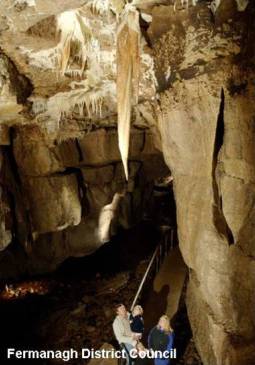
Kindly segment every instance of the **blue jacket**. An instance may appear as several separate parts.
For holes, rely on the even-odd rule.
[[[149,349],[152,349],[156,351],[158,350],[163,352],[164,351],[170,351],[173,347],[174,337],[174,333],[172,332],[168,334],[164,333],[161,329],[156,326],[150,332],[148,338],[148,345]]]

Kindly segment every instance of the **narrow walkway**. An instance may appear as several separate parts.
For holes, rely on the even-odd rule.
[[[185,279],[187,272],[187,268],[183,260],[178,246],[174,250],[170,251],[168,255],[161,266],[159,271],[154,280],[152,290],[149,294],[144,309],[144,316],[146,329],[145,330],[145,334],[143,338],[143,342],[145,346],[147,345],[146,341],[149,330],[154,326],[155,326],[159,318],[163,314],[167,314],[171,319],[175,315],[178,309],[180,299]],[[89,361],[89,365],[118,365],[117,359],[113,359],[93,359]],[[112,346],[108,344],[104,344],[101,348],[101,350],[113,350]]]
[[[179,247],[175,247],[165,259],[153,283],[153,290],[149,293],[144,310],[145,323],[146,327],[146,332],[154,326],[155,326],[159,318],[163,314],[167,314],[171,319],[175,315],[178,309],[180,299],[185,279],[187,272],[187,268],[182,258]]]

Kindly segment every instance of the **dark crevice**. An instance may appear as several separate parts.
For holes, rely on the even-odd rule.
[[[84,159],[82,150],[79,143],[78,139],[76,137],[75,142],[75,143],[77,150],[79,158],[79,162],[82,162]]]
[[[17,187],[19,196],[20,206],[22,205],[22,209],[24,209],[24,213],[25,227],[26,227],[25,231],[26,239],[23,235],[23,239],[27,242],[31,244],[33,242],[32,229],[32,224],[29,209],[26,208],[26,204],[24,204],[22,185],[22,182],[19,174],[19,170],[14,154],[14,139],[16,136],[16,132],[15,128],[11,127],[10,130],[10,143],[9,160],[11,171],[13,175],[15,183],[15,187]],[[17,225],[17,239],[20,235],[19,228]],[[15,216],[20,208],[20,207],[16,206],[18,207],[15,210]],[[22,245],[25,242],[21,242]],[[15,200],[17,199],[14,196]]]
[[[13,242],[20,244],[24,246],[25,243],[33,243],[32,230],[32,225],[30,217],[29,211],[26,207],[26,200],[25,202],[22,186],[22,182],[19,174],[19,170],[14,156],[13,149],[13,140],[14,140],[16,131],[12,126],[10,129],[10,145],[4,148],[4,159],[5,163],[4,172],[4,183],[8,193],[13,225],[12,230],[12,234]],[[17,217],[21,215],[23,217],[24,221],[21,223]]]
[[[76,176],[78,185],[79,193],[80,200],[82,209],[82,216],[84,216],[88,215],[89,211],[89,203],[87,197],[87,191],[86,187],[81,170],[77,169]]]
[[[224,115],[225,99],[224,92],[222,88],[221,95],[221,100],[218,118],[217,121],[216,131],[215,135],[214,152],[214,159],[213,164],[214,164],[213,168],[215,172],[215,170],[217,165],[217,161],[218,155],[223,144],[224,138]]]
[[[15,159],[14,154],[14,140],[16,137],[16,132],[14,127],[10,127],[9,131],[10,141],[10,145],[6,147],[6,151],[11,169],[13,176],[16,182],[16,185],[19,189],[20,190],[22,185],[21,182],[21,178],[20,178],[18,166]]]
[[[11,221],[12,219],[11,231],[12,241],[10,242],[14,242],[16,240],[18,240],[18,224],[15,212],[16,210],[16,204],[14,195],[10,192],[7,191],[8,199],[10,209]]]
[[[230,96],[240,95],[244,94],[247,90],[248,85],[248,81],[246,80],[245,80],[241,82],[235,82],[232,78],[228,80],[228,89]]]
[[[75,174],[80,171],[80,169],[76,167],[66,167],[64,171],[55,172],[55,173],[49,175],[49,177],[54,176],[62,176]]]
[[[20,74],[16,66],[12,60],[0,50],[0,57],[4,60],[8,72],[12,90],[16,95],[18,104],[25,104],[27,100],[28,97],[32,94],[33,90],[33,86],[30,80],[24,75]]]
[[[152,45],[151,40],[148,34],[148,30],[150,26],[150,23],[146,22],[140,15],[139,19],[140,27],[142,34],[144,37],[146,41],[148,46],[151,48],[152,48]]]
[[[142,153],[144,151],[146,143],[146,131],[143,132],[143,137],[141,151]]]
[[[9,212],[5,212],[4,214],[5,224],[5,228],[7,222],[7,227],[11,232],[12,239],[11,242],[13,242],[15,238],[16,236],[17,238],[17,221],[15,213],[15,198],[11,190],[8,185],[9,185],[8,181],[9,179],[7,169],[8,171],[8,156],[6,152],[6,147],[3,147],[2,150],[3,162],[1,170],[0,183],[1,188],[2,190],[2,194],[1,198],[5,203],[6,201],[8,208],[9,206]]]
[[[245,25],[242,37],[243,37],[243,39],[241,43],[241,51],[237,56],[237,60],[241,62],[241,66],[244,72],[246,73],[249,68],[249,67],[254,68],[255,64],[254,60],[255,58],[255,49],[254,45],[255,29],[255,21],[254,23],[255,15],[255,2],[253,1],[249,1],[247,8],[245,12]],[[240,16],[240,13],[237,15]]]
[[[212,165],[212,171],[213,191],[214,197],[213,214],[214,224],[217,229],[219,234],[224,236],[228,240],[229,245],[234,244],[234,239],[233,234],[227,222],[223,212],[222,205],[222,196],[220,195],[219,188],[217,183],[216,170],[217,167],[219,154],[224,142],[224,131],[225,133],[224,124],[224,112],[225,100],[224,91],[222,88],[221,95],[221,100],[215,135],[214,149]]]

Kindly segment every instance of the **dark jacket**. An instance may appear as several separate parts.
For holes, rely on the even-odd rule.
[[[131,313],[129,320],[130,318],[130,323],[131,331],[137,333],[143,333],[144,331],[144,324],[143,317],[141,315],[133,316]]]
[[[156,325],[150,332],[148,339],[148,345],[149,349],[151,349],[155,351],[169,351],[171,348],[173,344],[173,333],[167,334],[159,328]]]

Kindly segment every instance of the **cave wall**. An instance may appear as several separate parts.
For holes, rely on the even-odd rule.
[[[155,178],[169,173],[161,154],[155,149],[151,133],[146,130],[133,129],[131,133],[130,158],[129,165],[130,177],[128,183],[126,182],[118,148],[117,130],[100,128],[80,138],[57,143],[41,133],[40,128],[25,126],[12,129],[11,146],[5,147],[4,153],[5,167],[2,184],[3,188],[7,190],[10,198],[15,204],[9,207],[9,213],[13,218],[12,224],[7,227],[7,214],[2,221],[1,230],[3,239],[2,244],[6,250],[1,253],[2,264],[1,269],[2,277],[8,276],[11,271],[13,276],[28,272],[33,273],[40,273],[54,270],[62,261],[71,256],[84,256],[92,253],[115,234],[120,227],[127,228],[140,221],[146,211]],[[104,220],[103,211],[108,208],[112,215],[110,227],[99,225]],[[16,266],[17,250],[22,257],[23,266]],[[116,207],[110,207],[116,193],[120,195]],[[11,243],[19,247],[14,250]],[[150,173],[147,172],[150,166]]]
[[[155,49],[163,51],[156,54],[158,69],[172,69],[168,80],[165,73],[161,74],[161,85],[160,102],[158,108],[158,122],[161,133],[163,153],[174,178],[174,189],[177,206],[177,218],[180,247],[185,261],[189,268],[189,282],[187,294],[187,307],[195,342],[204,364],[208,365],[243,364],[254,364],[255,317],[254,312],[255,299],[254,290],[255,281],[254,228],[253,220],[255,191],[254,180],[254,119],[255,115],[254,100],[254,44],[248,43],[247,34],[254,33],[254,24],[250,27],[254,9],[250,8],[251,14],[237,15],[234,2],[229,2],[229,6],[216,15],[212,24],[209,12],[202,3],[197,13],[192,15],[168,16],[172,21],[171,29],[162,33],[155,41]],[[159,9],[155,10],[158,21],[168,15]],[[176,63],[176,47],[178,47],[178,58]],[[161,47],[167,42],[168,47]]]

